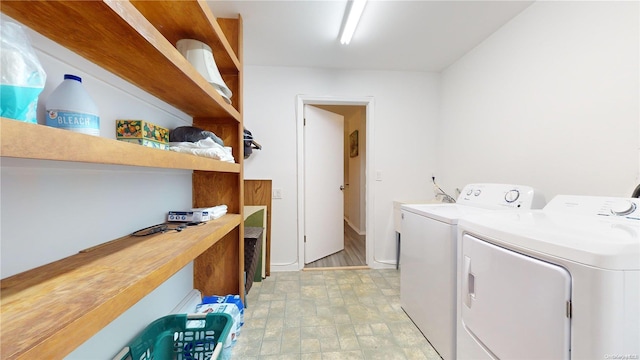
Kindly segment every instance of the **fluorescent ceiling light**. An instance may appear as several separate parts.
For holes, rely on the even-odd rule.
[[[347,19],[343,28],[342,31],[340,40],[342,44],[346,45],[349,44],[357,26],[365,6],[367,0],[350,0],[350,6],[348,10]]]

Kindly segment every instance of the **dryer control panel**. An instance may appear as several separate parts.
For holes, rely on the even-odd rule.
[[[544,207],[545,212],[553,212],[580,215],[587,215],[602,216],[625,219],[640,220],[640,199],[636,198],[626,198],[587,196],[558,195]]]
[[[464,187],[457,200],[458,204],[489,209],[521,209],[525,210],[534,209],[540,209],[544,207],[545,201],[541,193],[529,186],[508,184],[478,183],[480,184],[469,184]]]

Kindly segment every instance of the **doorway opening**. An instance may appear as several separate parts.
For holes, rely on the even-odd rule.
[[[297,103],[298,183],[299,192],[298,201],[298,239],[299,269],[318,269],[350,267],[362,268],[371,263],[373,251],[370,242],[374,237],[367,229],[373,214],[372,187],[369,180],[373,161],[372,146],[373,97],[347,98],[298,96]],[[329,254],[317,259],[318,253],[308,255],[309,249],[317,248],[317,242],[323,242],[322,231],[317,235],[318,225],[327,219],[317,220],[317,206],[325,206],[326,198],[321,195],[319,201],[317,194],[317,167],[321,166],[320,173],[325,170],[330,171],[331,164],[309,154],[317,152],[308,148],[311,144],[318,144],[318,140],[312,136],[322,136],[323,132],[315,130],[312,126],[305,127],[305,106],[309,106],[343,117],[343,123],[341,144],[342,158],[333,162],[335,166],[341,166],[342,180],[339,185],[342,204],[339,221],[331,215],[332,221],[340,223],[332,227],[340,230],[328,233],[332,241],[340,235],[341,248],[334,254],[330,249]],[[331,186],[325,190],[330,196],[334,196],[336,186]],[[320,228],[328,228],[326,221]],[[331,143],[337,144],[334,138]]]

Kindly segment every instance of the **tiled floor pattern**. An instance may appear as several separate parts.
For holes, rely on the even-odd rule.
[[[245,322],[238,340],[232,351],[232,359],[245,360],[291,360],[408,359],[441,359],[400,307],[399,278],[398,270],[367,270],[327,270],[272,273],[266,280],[254,283],[247,297],[247,308],[245,312]]]

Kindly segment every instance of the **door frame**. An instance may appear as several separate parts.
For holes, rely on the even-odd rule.
[[[366,141],[365,146],[366,157],[365,166],[365,204],[366,218],[365,231],[366,265],[373,265],[373,249],[372,242],[374,238],[374,203],[374,170],[374,125],[374,98],[369,96],[357,97],[342,97],[324,96],[296,95],[296,138],[297,144],[296,148],[297,154],[297,197],[298,201],[297,208],[298,248],[298,269],[302,270],[304,266],[304,244],[305,226],[304,222],[305,216],[305,194],[304,163],[305,159],[304,152],[304,105],[344,105],[365,106]]]

